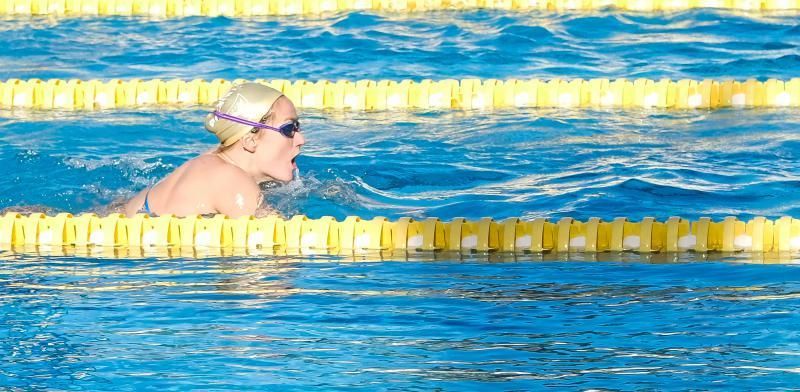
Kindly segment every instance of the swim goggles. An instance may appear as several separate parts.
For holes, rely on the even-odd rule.
[[[219,118],[245,125],[260,129],[269,129],[280,133],[287,138],[294,138],[295,133],[300,132],[300,125],[299,121],[295,120],[283,124],[277,128],[260,123],[251,121],[216,111],[214,111],[213,115]]]

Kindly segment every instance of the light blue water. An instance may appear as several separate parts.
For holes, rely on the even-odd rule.
[[[0,55],[0,78],[173,78],[212,78],[351,79],[454,78],[599,77],[698,78],[782,78],[798,76],[791,71],[800,67],[800,28],[797,14],[736,14],[721,11],[702,10],[667,14],[569,13],[436,12],[405,14],[343,14],[325,18],[268,18],[260,19],[188,18],[157,22],[140,19],[115,18],[50,20],[46,18],[4,21],[0,26],[0,44],[5,49]]]
[[[686,255],[677,264],[629,255],[604,255],[598,263],[577,255],[557,261],[477,256],[413,255],[406,261],[370,263],[332,257],[114,260],[3,254],[0,266],[0,390],[355,389],[366,390],[697,389],[780,389],[799,384],[800,354],[796,311],[800,286],[794,265],[768,265],[745,257]],[[438,111],[368,113],[302,112],[308,144],[299,160],[302,181],[268,189],[268,198],[283,214],[440,217],[629,217],[800,215],[800,114],[795,110],[655,111],[515,110],[484,112]],[[794,78],[800,58],[797,16],[766,16],[697,11],[654,15],[606,13],[578,14],[499,13],[353,14],[311,19],[285,18],[242,20],[193,18],[165,21],[130,19],[5,20],[0,25],[0,77],[303,78],[597,77]],[[0,208],[15,206],[56,211],[95,211],[152,183],[215,142],[200,124],[205,108],[93,112],[0,111]]]
[[[580,219],[654,216],[664,220],[673,214],[695,219],[700,216],[800,215],[797,192],[800,188],[800,135],[797,131],[800,112],[789,110],[723,110],[708,112],[612,112],[555,110],[494,112],[330,113],[307,111],[302,114],[308,143],[298,161],[302,181],[269,190],[267,199],[285,215],[301,213],[314,217],[332,215],[340,220],[348,215],[401,217],[509,217],[572,216]],[[209,149],[216,139],[202,127],[203,109],[179,111],[98,112],[57,114],[40,112],[21,119],[6,118],[0,142],[0,163],[9,173],[0,182],[0,204],[7,206],[41,205],[70,212],[97,209],[157,181],[187,160]]]

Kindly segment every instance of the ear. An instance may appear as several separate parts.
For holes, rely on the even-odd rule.
[[[243,137],[242,140],[242,148],[247,151],[251,153],[255,152],[257,143],[256,138],[256,134],[252,133],[249,133]]]

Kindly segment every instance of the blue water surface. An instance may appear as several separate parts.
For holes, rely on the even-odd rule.
[[[775,389],[800,382],[796,369],[799,351],[796,327],[799,285],[793,266],[709,264],[523,263],[448,262],[422,263],[388,262],[375,264],[252,260],[119,261],[17,259],[2,269],[2,323],[0,344],[6,364],[0,372],[0,382],[8,388],[76,390],[194,389],[211,390],[248,389],[464,390],[601,389]]]
[[[286,216],[302,213],[312,217],[331,215],[340,220],[351,214],[361,216],[466,218],[549,217],[601,218],[653,216],[662,219],[677,215],[693,219],[703,216],[800,216],[800,134],[797,130],[800,114],[794,109],[691,111],[604,111],[559,109],[480,112],[441,111],[417,112],[353,113],[307,111],[302,114],[307,142],[299,159],[300,179],[285,186],[265,184],[267,201]],[[20,118],[8,111],[0,141],[0,164],[9,171],[0,181],[0,206],[45,206],[55,212],[107,211],[107,206],[153,184],[187,160],[212,148],[217,139],[203,128],[204,109],[123,112],[27,113]]]
[[[0,260],[0,390],[543,390],[781,390],[800,384],[797,254],[766,258],[735,254],[668,257],[625,254],[538,256],[419,254],[367,257],[301,256],[136,258],[132,259],[2,253]],[[301,178],[287,185],[265,184],[267,200],[284,215],[441,218],[520,217],[653,217],[800,216],[800,114],[796,109],[686,110],[543,110],[366,112],[304,111],[301,115],[308,141],[299,160]],[[337,14],[316,18],[190,18],[162,21],[134,18],[11,19],[0,22],[0,78],[259,78],[312,79],[510,77],[793,78],[800,63],[800,31],[796,15],[750,14],[700,10],[676,13],[562,13],[440,12],[417,14]],[[0,110],[0,209],[104,213],[214,144],[215,138],[201,127],[206,107],[79,112]]]
[[[618,77],[675,78],[785,78],[798,76],[790,70],[800,68],[800,26],[797,13],[732,13],[728,11],[697,10],[671,13],[619,13],[614,11],[583,13],[457,11],[399,14],[344,13],[312,18],[247,18],[239,19],[195,17],[156,22],[143,18],[81,18],[61,19],[39,18],[3,21],[0,25],[0,79],[13,78],[153,78],[338,79],[508,78],[569,78]]]

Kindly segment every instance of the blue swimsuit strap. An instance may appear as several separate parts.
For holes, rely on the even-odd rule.
[[[148,215],[152,215],[152,213],[149,206],[149,201],[148,201],[150,190],[151,192],[152,188],[151,186],[146,193],[146,194],[143,206],[142,207],[142,211],[148,214]]]

